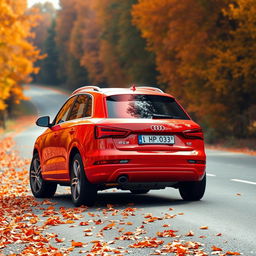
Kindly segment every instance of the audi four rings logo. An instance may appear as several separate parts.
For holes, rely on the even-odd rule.
[[[161,131],[165,130],[165,127],[161,125],[152,125],[151,128],[153,131]]]

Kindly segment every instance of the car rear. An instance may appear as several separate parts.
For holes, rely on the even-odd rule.
[[[204,144],[203,133],[199,125],[194,122],[172,96],[166,94],[153,91],[141,90],[127,92],[128,90],[121,93],[106,93],[104,96],[106,118],[98,119],[95,123],[94,146],[88,152],[87,158],[86,171],[89,181],[95,184],[103,184],[107,186],[118,186],[121,188],[129,188],[129,183],[131,186],[144,183],[151,184],[151,188],[161,188],[167,186],[174,186],[182,182],[201,181],[205,175],[205,170],[206,158],[204,150]]]

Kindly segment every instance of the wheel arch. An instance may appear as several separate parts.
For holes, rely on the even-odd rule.
[[[34,148],[33,151],[33,156],[36,154],[40,155],[39,154],[39,150],[36,148]]]

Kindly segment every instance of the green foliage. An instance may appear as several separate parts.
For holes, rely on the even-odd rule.
[[[48,31],[48,36],[46,40],[45,41],[44,46],[43,53],[46,54],[46,58],[41,61],[41,69],[39,75],[39,80],[43,83],[50,85],[57,85],[59,82],[58,76],[57,72],[59,64],[58,52],[55,40],[56,38],[56,29],[55,31],[56,26],[56,22],[57,21],[53,20],[52,24]]]
[[[59,54],[59,58],[58,77],[60,82],[68,89],[72,90],[78,87],[82,84],[86,84],[88,82],[87,77],[87,72],[85,68],[80,64],[80,58],[82,57],[82,53],[78,54],[72,49],[73,41],[77,44],[78,36],[82,36],[81,34],[77,34],[74,30],[78,17],[76,6],[76,1],[65,0],[61,0],[60,3],[61,8],[58,12],[57,21],[57,26],[56,28],[57,32],[56,41],[58,49]]]
[[[106,7],[105,11],[108,16],[108,22],[103,26],[102,40],[106,40],[111,46],[113,53],[117,56],[118,62],[122,70],[125,71],[126,81],[127,84],[130,84],[134,82],[143,84],[152,85],[156,85],[156,79],[157,73],[155,67],[155,63],[154,54],[147,51],[146,48],[146,41],[141,36],[139,31],[132,23],[131,11],[132,5],[138,1],[134,0],[122,1],[115,0],[110,2]]]

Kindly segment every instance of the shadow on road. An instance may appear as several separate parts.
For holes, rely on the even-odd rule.
[[[98,193],[97,201],[94,207],[90,207],[90,210],[95,210],[99,208],[106,208],[108,203],[116,207],[115,208],[138,207],[148,208],[153,207],[161,206],[172,207],[178,205],[190,204],[194,202],[187,202],[180,199],[170,197],[166,197],[162,195],[151,194],[151,193],[144,195],[135,195],[128,192],[104,192],[102,193]],[[51,200],[58,204],[59,207],[70,207],[70,208],[74,207],[71,198],[70,194],[56,194]]]

